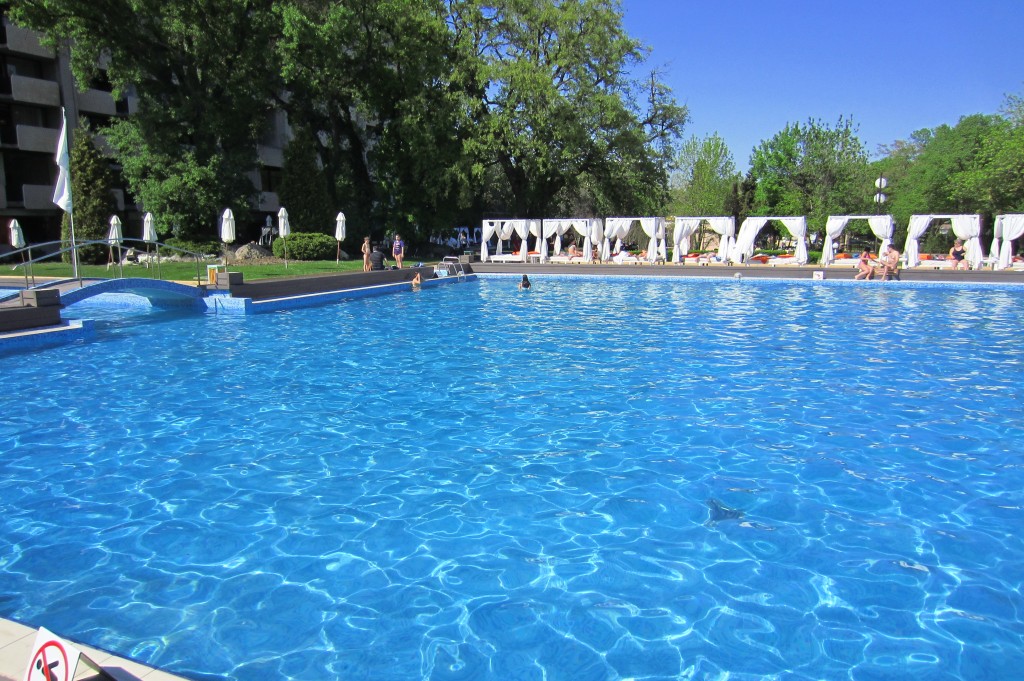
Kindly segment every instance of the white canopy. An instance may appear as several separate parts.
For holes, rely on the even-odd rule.
[[[977,269],[981,264],[984,258],[980,238],[980,215],[974,214],[963,214],[959,215],[912,215],[909,222],[907,239],[905,249],[906,267],[917,267],[920,263],[920,257],[918,240],[931,224],[933,220],[942,219],[950,220],[954,234],[964,241],[967,261],[973,269]]]
[[[1024,234],[1024,214],[1005,214],[996,217],[996,234],[993,244],[993,250],[989,256],[995,256],[998,251],[998,260],[996,264],[996,269],[1006,269],[1012,265],[1013,249],[1013,241]],[[998,245],[1000,237],[1002,241],[1001,246]]]
[[[729,260],[734,263],[746,262],[753,254],[753,245],[757,235],[770,220],[778,220],[784,225],[797,242],[795,253],[795,261],[800,265],[806,264],[808,260],[806,238],[806,218],[802,216],[778,217],[762,217],[758,216],[745,219],[741,226],[740,231],[732,248],[729,252]]]
[[[26,245],[22,229],[17,219],[12,219],[9,223],[9,235],[12,248],[17,249],[24,248]]]
[[[499,219],[495,220],[486,220],[482,221],[481,238],[481,261],[485,262],[490,258],[488,244],[491,237],[497,236],[498,240],[495,255],[502,255],[502,242],[510,238],[514,232],[521,238],[522,242],[520,253],[521,258],[524,262],[528,260],[528,238],[531,233],[539,237],[541,226],[540,220],[510,219]]]
[[[221,238],[224,243],[229,244],[233,243],[236,238],[235,227],[235,223],[232,211],[226,208],[222,215],[221,228]]]
[[[290,235],[290,223],[288,213],[285,207],[281,206],[278,212],[278,229],[280,237],[284,238]]]
[[[601,260],[609,260],[611,256],[611,247],[610,240],[613,236],[616,240],[617,251],[621,246],[621,241],[626,235],[634,222],[638,222],[644,232],[650,239],[647,249],[647,259],[651,262],[655,262],[659,256],[664,259],[668,256],[665,240],[664,218],[658,217],[610,217],[605,220],[604,227],[604,240],[601,255]]]
[[[724,259],[735,238],[735,218],[730,216],[720,217],[702,216],[704,217],[676,217],[673,235],[673,251],[672,262],[680,262],[682,257],[688,253],[690,245],[689,241],[691,236],[699,227],[702,222],[707,222],[712,230],[720,235],[719,258]]]
[[[116,214],[110,218],[110,226],[108,232],[107,241],[109,245],[120,245],[123,240],[122,224],[120,219]]]
[[[154,217],[150,211],[144,214],[143,229],[143,241],[147,243],[156,243],[158,240],[158,236],[155,227]]]
[[[588,240],[590,239],[591,225],[593,220],[586,218],[575,218],[571,219],[543,219],[542,224],[543,238],[540,249],[542,263],[548,259],[547,241],[552,235],[555,239],[553,255],[560,255],[562,247],[562,236],[571,229]]]
[[[820,264],[827,266],[834,261],[835,248],[834,243],[850,220],[859,219],[867,220],[874,235],[881,240],[880,253],[885,251],[891,240],[894,229],[894,221],[891,215],[852,215],[848,216],[829,216],[826,223],[824,244]]]

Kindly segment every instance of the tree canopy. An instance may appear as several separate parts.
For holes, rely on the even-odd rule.
[[[870,199],[867,187],[868,165],[867,154],[852,121],[841,117],[834,126],[815,120],[788,125],[770,140],[760,143],[751,156],[751,172],[757,183],[754,208],[760,215],[806,215],[810,224],[822,229],[829,214],[835,213],[864,212]]]
[[[472,211],[487,212],[501,205],[516,215],[537,216],[569,207],[589,211],[653,212],[664,207],[669,169],[687,114],[655,74],[639,80],[629,76],[644,60],[644,47],[625,32],[618,0],[422,0],[410,3],[406,0],[185,0],[169,3],[152,0],[36,0],[11,3],[13,19],[45,33],[51,42],[72,44],[74,72],[83,87],[103,66],[117,95],[131,91],[138,96],[138,110],[103,129],[132,192],[165,230],[189,238],[214,235],[217,215],[229,206],[243,223],[256,194],[250,178],[275,109],[287,111],[291,134],[300,137],[307,163],[310,148],[324,174],[325,202],[371,230],[436,231]]]

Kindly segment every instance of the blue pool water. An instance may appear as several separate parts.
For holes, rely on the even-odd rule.
[[[1024,511],[1022,290],[803,283],[538,279],[530,293],[518,293],[513,279],[496,279],[271,315],[235,317],[74,307],[68,311],[99,320],[95,341],[5,358],[0,447],[0,614],[197,679],[1010,679],[1024,669]]]

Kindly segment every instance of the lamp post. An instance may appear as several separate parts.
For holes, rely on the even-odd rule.
[[[883,205],[887,200],[887,196],[883,191],[887,186],[887,179],[883,176],[881,176],[875,180],[874,185],[878,191],[874,195],[873,200],[877,206],[876,213],[881,215]]]

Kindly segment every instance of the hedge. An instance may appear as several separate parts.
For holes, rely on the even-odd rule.
[[[295,232],[284,238],[280,238],[273,241],[272,248],[274,256],[284,258],[285,254],[285,241],[287,241],[287,255],[288,259],[312,261],[333,260],[336,254],[337,242],[333,237],[322,233]]]

